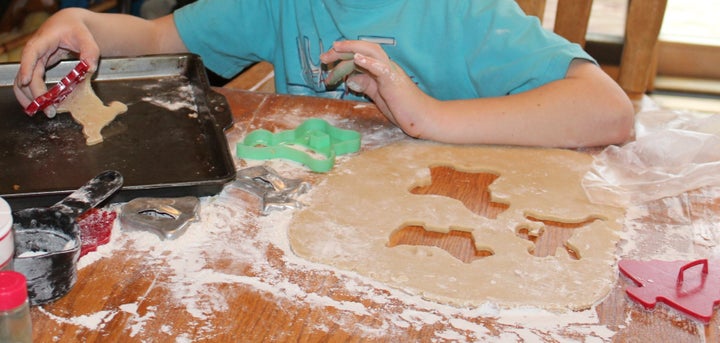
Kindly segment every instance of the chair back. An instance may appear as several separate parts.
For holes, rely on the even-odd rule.
[[[616,80],[621,87],[633,98],[640,96],[652,88],[657,64],[657,43],[665,11],[667,0],[628,0],[628,7],[625,23],[624,35],[621,40],[622,44],[622,52],[618,65],[602,65],[603,69]],[[585,47],[590,16],[593,0],[556,0],[555,19],[553,30],[570,41]],[[515,0],[527,14],[536,16],[542,21],[546,10],[547,0]]]

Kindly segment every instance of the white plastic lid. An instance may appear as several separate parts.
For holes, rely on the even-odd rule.
[[[7,232],[9,232],[12,226],[12,215],[10,207],[4,199],[0,198],[0,238],[4,237]]]
[[[8,268],[14,252],[14,240],[12,232],[12,216],[10,206],[0,197],[0,270]]]

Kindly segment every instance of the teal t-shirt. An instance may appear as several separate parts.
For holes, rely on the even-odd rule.
[[[174,15],[179,34],[189,51],[198,54],[209,69],[225,77],[232,77],[255,61],[268,61],[275,66],[276,92],[339,98],[348,97],[344,85],[330,91],[324,87],[323,80],[326,74],[319,60],[319,55],[328,50],[336,40],[366,40],[380,44],[392,60],[398,64],[424,92],[440,100],[501,96],[525,91],[564,77],[571,61],[577,58],[592,60],[580,47],[542,28],[537,18],[526,16],[513,0],[201,0],[176,10]]]

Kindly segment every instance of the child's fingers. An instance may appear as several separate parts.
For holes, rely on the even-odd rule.
[[[345,52],[347,53],[337,53],[339,61],[340,60],[352,60],[354,57],[354,53],[350,52]]]
[[[31,99],[31,95],[29,91],[26,87],[22,87],[22,88],[16,84],[13,87],[13,89],[14,93],[20,105],[24,108],[28,106],[32,101]]]
[[[351,52],[356,54],[358,53],[366,56],[372,58],[379,60],[389,60],[387,54],[379,44],[365,41],[357,40],[347,40],[343,41],[338,41],[333,44],[332,50],[335,50],[338,54],[347,53]]]
[[[79,59],[84,61],[89,65],[88,73],[93,74],[97,69],[98,64],[100,56],[100,49],[97,43],[92,36],[80,36],[77,50]]]
[[[332,48],[319,56],[322,63],[327,64],[332,64],[339,61],[348,60],[352,60],[355,53],[349,52],[339,52],[333,48]]]
[[[339,63],[333,68],[329,72],[325,81],[325,84],[329,86],[334,86],[338,84],[343,80],[355,70],[355,65],[353,60],[347,60]]]
[[[24,84],[16,79],[14,86],[16,97],[22,106],[24,107],[28,105],[33,101],[35,97],[46,92],[47,88],[44,81],[44,75],[45,71],[44,66],[36,65],[34,69],[28,71],[29,76],[27,76],[28,81]]]
[[[389,63],[385,63],[358,53],[355,54],[354,63],[356,66],[361,68],[370,74],[379,79],[383,79],[387,77],[392,77],[392,72],[391,67]]]
[[[352,74],[356,71],[366,72],[376,78],[384,78],[391,76],[392,68],[392,63],[385,52],[378,44],[361,41],[338,41],[334,43],[332,48],[320,56],[322,62],[331,67],[325,81],[326,86],[334,86],[340,83],[348,76]]]
[[[20,105],[24,108],[31,104],[37,95],[38,96],[47,92],[47,87],[43,79],[44,72],[44,68],[35,68],[32,80],[25,86],[20,85],[16,82],[13,87],[13,90]],[[54,109],[50,106],[43,111],[50,118],[54,117],[55,113]]]

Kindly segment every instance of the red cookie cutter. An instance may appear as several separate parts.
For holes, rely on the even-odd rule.
[[[657,302],[662,302],[679,311],[697,319],[707,324],[712,319],[714,307],[720,303],[720,261],[709,262],[707,258],[693,261],[665,261],[653,260],[647,261],[621,260],[618,265],[620,272],[632,280],[636,285],[627,287],[626,292],[631,299],[641,304],[647,309],[653,309]]]
[[[96,251],[99,246],[109,243],[114,223],[117,216],[117,212],[100,210],[96,208],[91,208],[77,218],[78,224],[80,228],[81,247],[80,258],[90,252]]]
[[[25,113],[32,117],[37,112],[47,108],[48,106],[62,102],[78,83],[84,80],[85,76],[89,69],[89,65],[84,61],[82,61],[53,87],[47,92],[38,97],[30,104],[25,109]]]

